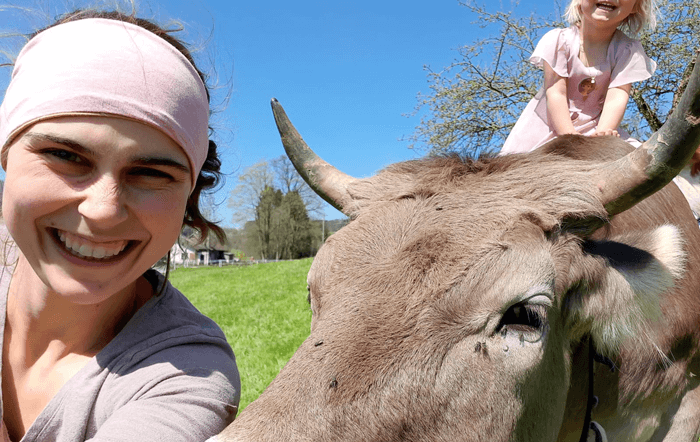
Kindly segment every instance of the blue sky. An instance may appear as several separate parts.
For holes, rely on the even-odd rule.
[[[485,35],[475,23],[476,17],[456,0],[380,1],[357,0],[353,1],[209,0],[150,0],[137,3],[139,15],[166,23],[172,19],[180,19],[185,25],[184,39],[198,47],[197,58],[207,71],[216,72],[221,86],[216,93],[219,111],[213,119],[221,145],[226,184],[216,195],[218,217],[226,227],[232,222],[226,199],[238,181],[238,174],[259,161],[278,157],[283,151],[270,109],[270,98],[277,97],[306,141],[319,155],[346,173],[359,177],[369,176],[391,163],[420,156],[401,139],[412,134],[420,117],[407,117],[415,108],[418,94],[430,92],[424,64],[439,71],[459,56],[455,49]],[[47,11],[51,16],[66,9],[66,4],[83,5],[82,1],[10,0],[7,4]],[[42,22],[30,15],[18,20],[16,15],[0,10],[0,30],[25,30]],[[547,16],[555,7],[553,1],[523,0],[517,7],[518,15],[528,15],[533,11]],[[11,72],[6,68],[0,70],[0,88],[4,90]],[[343,215],[328,205],[326,219],[338,218]],[[226,108],[220,105],[228,91],[230,95]],[[513,4],[504,1],[502,8],[511,9]]]

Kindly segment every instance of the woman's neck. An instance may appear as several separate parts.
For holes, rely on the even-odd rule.
[[[10,284],[7,301],[6,332],[11,331],[14,348],[24,348],[26,360],[29,364],[47,352],[55,353],[56,359],[71,354],[94,356],[111,341],[152,293],[151,285],[142,277],[101,303],[84,305],[73,303],[67,298],[56,293],[44,284],[24,258],[20,256]]]

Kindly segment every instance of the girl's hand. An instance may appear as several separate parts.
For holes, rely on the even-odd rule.
[[[624,114],[629,98],[629,93],[631,88],[631,84],[627,84],[622,86],[608,89],[600,118],[598,122],[598,127],[596,130],[596,136],[600,132],[604,132],[598,128],[605,128],[605,134],[610,130],[614,130],[619,126],[623,119]],[[614,135],[617,135],[616,130]]]
[[[600,130],[596,129],[596,132],[590,136],[596,137],[599,136],[614,136],[618,137],[620,136],[617,130],[611,129]]]

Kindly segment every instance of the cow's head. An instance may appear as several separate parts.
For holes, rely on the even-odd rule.
[[[307,181],[332,204],[350,216],[352,222],[328,239],[315,259],[308,278],[310,304],[313,314],[310,335],[268,389],[218,439],[228,441],[456,441],[555,441],[560,430],[570,381],[572,349],[590,334],[599,351],[614,356],[621,345],[643,352],[662,365],[666,354],[658,348],[653,323],[660,316],[659,295],[672,288],[684,271],[685,259],[679,228],[697,228],[689,212],[679,214],[673,225],[638,219],[638,233],[621,233],[607,221],[665,185],[690,156],[698,138],[697,122],[682,117],[686,129],[682,136],[691,147],[680,153],[656,149],[657,140],[677,135],[678,124],[671,135],[662,132],[639,149],[615,161],[607,161],[631,150],[624,142],[614,139],[561,138],[532,154],[469,161],[453,156],[397,163],[371,178],[355,179],[336,171],[307,148],[276,102],[272,103],[287,152]],[[685,105],[696,113],[700,107]]]

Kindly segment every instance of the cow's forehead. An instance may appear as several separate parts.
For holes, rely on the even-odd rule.
[[[535,291],[551,291],[555,268],[551,254],[551,247],[541,227],[532,222],[534,209],[502,202],[482,205],[487,211],[472,210],[468,200],[464,198],[453,201],[434,197],[427,199],[405,199],[374,206],[372,213],[363,213],[343,229],[332,236],[319,254],[309,275],[310,283],[333,288],[336,293],[346,288],[355,298],[364,294],[375,297],[394,296],[399,293],[418,299],[442,296],[449,291],[453,293],[471,293],[469,300],[489,310]],[[489,301],[484,305],[478,298],[485,295]]]
[[[394,164],[373,177],[354,181],[347,190],[353,201],[344,209],[351,217],[380,222],[392,221],[428,224],[432,227],[462,228],[467,233],[477,231],[474,235],[478,240],[484,230],[497,233],[525,216],[542,225],[545,230],[551,228],[565,218],[571,217],[578,219],[591,217],[606,218],[606,212],[599,200],[600,192],[591,178],[595,163],[576,161],[555,155],[534,155],[512,155],[475,161],[469,161],[456,157],[417,160]],[[393,213],[397,209],[396,202],[408,202],[409,210]]]
[[[508,242],[515,244],[524,239],[524,235],[543,241],[542,232],[556,227],[559,222],[542,204],[518,198],[507,198],[493,199],[473,191],[464,191],[432,195],[426,198],[415,197],[375,202],[364,209],[343,229],[332,238],[335,247],[347,253],[366,251],[375,261],[382,257],[393,256],[400,251],[413,248],[415,253],[436,248],[444,251],[453,249],[466,257],[495,241],[507,238]],[[510,233],[517,230],[517,234]]]

